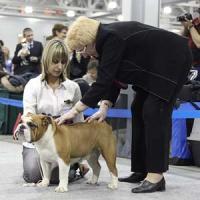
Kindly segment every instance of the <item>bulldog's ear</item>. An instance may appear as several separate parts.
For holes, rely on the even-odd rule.
[[[47,125],[52,124],[52,120],[51,117],[47,116],[44,116],[42,119],[42,125],[45,126],[49,126]]]

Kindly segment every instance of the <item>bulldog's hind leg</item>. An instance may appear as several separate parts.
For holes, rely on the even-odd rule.
[[[117,189],[118,185],[118,174],[116,166],[116,142],[115,138],[112,138],[107,145],[105,144],[101,147],[104,147],[101,149],[102,155],[103,156],[105,160],[107,165],[110,172],[111,177],[111,181],[108,185],[109,188],[113,189]]]
[[[87,159],[88,163],[92,169],[93,173],[89,180],[86,182],[89,184],[96,184],[98,180],[100,172],[101,167],[98,160],[100,155],[99,151],[98,150],[94,150],[89,156]]]
[[[59,172],[59,183],[58,187],[56,187],[55,191],[58,192],[64,192],[68,191],[68,177],[70,168],[70,164],[66,164],[63,160],[64,159],[58,158]]]

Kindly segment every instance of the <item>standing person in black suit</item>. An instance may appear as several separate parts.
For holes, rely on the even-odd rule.
[[[100,100],[101,102],[100,109],[87,120],[90,121],[96,119],[100,122],[105,119],[108,108],[114,104],[120,91],[119,84],[115,84],[120,82],[133,85],[136,92],[136,96],[133,103],[134,114],[132,122],[133,134],[133,141],[132,145],[133,151],[132,164],[132,171],[136,173],[134,179],[138,178],[137,173],[143,174],[144,181],[137,187],[132,189],[132,193],[145,193],[165,190],[165,180],[163,175],[168,169],[169,145],[171,134],[171,117],[175,101],[178,93],[185,82],[191,66],[191,54],[186,39],[173,33],[137,22],[119,22],[108,24],[102,24],[96,20],[85,17],[79,17],[70,27],[67,34],[67,44],[70,49],[78,51],[83,55],[97,57],[99,61],[97,80],[79,102],[77,102],[73,108],[56,120],[58,124],[62,124],[65,120],[70,119],[89,107],[95,107]]]
[[[23,74],[27,72],[30,72],[38,74],[41,72],[41,68],[40,63],[41,58],[43,49],[42,43],[38,41],[34,41],[33,38],[33,30],[30,28],[25,28],[23,31],[23,35],[25,39],[26,40],[22,43],[17,44],[14,56],[12,62],[14,65],[14,74],[18,75]]]

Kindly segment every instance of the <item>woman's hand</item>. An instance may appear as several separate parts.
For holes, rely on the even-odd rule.
[[[86,119],[87,122],[90,122],[94,120],[98,120],[98,122],[100,122],[104,121],[107,115],[107,112],[110,106],[111,106],[111,102],[110,102],[106,100],[104,100],[103,102],[102,100],[100,107],[98,111],[91,116]]]
[[[78,101],[73,108],[66,113],[61,116],[55,120],[58,125],[64,124],[63,123],[67,120],[72,119],[85,110],[88,106],[87,106],[80,101]]]
[[[94,120],[98,120],[98,122],[100,122],[104,121],[104,120],[106,117],[107,111],[104,111],[99,109],[98,111],[91,116],[86,119],[85,121],[90,122]]]
[[[63,124],[66,120],[72,119],[79,113],[73,108],[66,113],[60,116],[59,118],[55,119],[56,123],[59,125]]]

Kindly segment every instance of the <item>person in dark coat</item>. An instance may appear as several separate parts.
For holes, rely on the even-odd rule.
[[[14,74],[17,75],[23,74],[27,72],[31,72],[37,74],[39,74],[41,71],[41,67],[40,63],[43,49],[42,43],[38,41],[33,40],[33,30],[30,28],[25,28],[23,31],[23,35],[25,39],[25,42],[17,44],[12,62],[14,65]]]
[[[132,104],[133,117],[132,118],[132,132],[133,136],[132,147],[132,162],[131,169],[134,173],[131,176],[132,182],[139,182],[145,180],[137,187],[132,189],[132,193],[142,193],[160,191],[165,190],[165,180],[163,175],[168,169],[169,143],[171,135],[171,117],[175,101],[178,93],[185,82],[191,66],[191,53],[188,47],[187,40],[180,36],[170,32],[134,21],[126,22],[119,22],[107,24],[102,24],[95,20],[84,17],[79,17],[71,26],[68,31],[67,38],[67,44],[70,49],[78,51],[83,55],[95,57],[99,59],[98,74],[97,80],[79,102],[69,111],[56,120],[58,124],[62,124],[66,119],[72,118],[84,110],[89,107],[94,108],[100,100],[101,102],[99,110],[88,119],[89,122],[97,118],[100,123],[105,119],[108,108],[114,105],[120,91],[122,84],[119,83],[131,84],[136,92],[136,95]]]

